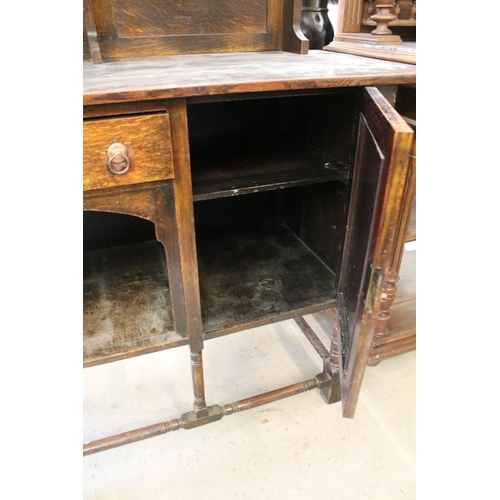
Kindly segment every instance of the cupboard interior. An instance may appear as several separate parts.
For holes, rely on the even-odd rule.
[[[194,99],[188,103],[188,125],[200,293],[204,335],[209,338],[334,307],[345,236],[361,89],[353,88],[292,97],[288,95],[232,96],[230,100],[203,102]],[[163,246],[156,240],[153,223],[136,217],[100,212],[84,212],[84,364],[88,366],[186,344],[187,340],[174,331],[170,294]]]
[[[275,94],[232,96],[218,102],[215,96],[211,101],[194,99],[188,102],[188,126],[203,329],[206,336],[216,336],[333,307],[342,256],[362,88],[310,91],[301,95]]]
[[[83,250],[83,348],[84,366],[91,366],[186,343],[185,339],[175,332],[174,328],[167,269],[163,245],[156,240],[153,222],[123,214],[100,212],[84,212]]]
[[[196,202],[194,207],[203,331],[208,337],[224,334],[330,308],[335,305],[337,280],[340,270],[347,215],[348,186],[339,181],[283,189]]]
[[[201,102],[194,98],[189,102],[187,107],[191,168],[194,200],[197,201],[294,186],[345,179],[348,175],[354,151],[357,117],[361,96],[361,88],[335,90],[316,90],[314,94],[296,95],[267,93],[263,95],[234,95],[227,100],[207,102],[205,97]]]

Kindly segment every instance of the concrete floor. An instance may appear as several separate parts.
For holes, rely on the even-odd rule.
[[[86,457],[83,461],[84,499],[167,499],[186,500],[202,498],[206,500],[246,499],[386,500],[415,498],[415,377],[416,355],[412,352],[367,368],[355,417],[351,420],[342,417],[340,404],[326,405],[315,390],[244,412],[224,417],[221,421],[189,431],[182,430]],[[183,347],[84,370],[84,441],[89,441],[177,417],[192,409],[188,348]],[[320,359],[292,320],[205,342],[204,354],[207,404],[224,404],[314,377],[321,369]],[[327,315],[321,314],[306,317],[326,344],[329,327]]]

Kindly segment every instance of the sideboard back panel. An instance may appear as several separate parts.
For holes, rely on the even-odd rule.
[[[242,2],[238,0],[213,0],[209,2],[205,1],[190,0],[180,3],[175,0],[114,0],[115,14],[118,36],[126,38],[152,36],[212,35],[242,32],[247,33],[263,33],[267,32],[266,19],[266,0],[257,0],[250,2]]]
[[[181,2],[174,0],[90,0],[90,8],[92,8],[98,40],[104,61],[123,58],[174,54],[249,51],[281,50],[282,16],[282,0],[254,0],[250,2],[242,2],[238,0],[188,0]]]

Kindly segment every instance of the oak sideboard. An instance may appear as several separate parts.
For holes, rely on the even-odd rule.
[[[85,368],[180,346],[189,345],[193,387],[193,406],[164,422],[83,444],[86,455],[157,435],[201,426],[238,412],[310,390],[317,390],[327,404],[341,402],[344,417],[353,417],[384,294],[383,281],[390,269],[392,252],[402,212],[414,131],[375,87],[416,83],[416,66],[309,49],[297,29],[300,1],[263,0],[254,4],[266,7],[263,12],[238,13],[235,2],[218,0],[213,4],[235,8],[238,19],[226,29],[215,14],[197,33],[184,32],[167,16],[148,17],[145,4],[136,0],[84,2],[86,25],[83,70],[83,118],[84,292],[83,363]],[[205,391],[202,346],[211,339],[294,318],[322,360],[323,370],[315,377],[242,400],[213,402]],[[324,345],[302,316],[328,310],[335,321],[329,345]],[[184,11],[182,30],[193,30]],[[176,2],[159,2],[174,9]],[[130,15],[132,5],[141,15]],[[161,30],[173,30],[168,37]]]

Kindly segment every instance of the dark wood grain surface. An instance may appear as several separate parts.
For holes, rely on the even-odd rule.
[[[341,306],[342,325],[340,366],[342,373],[342,393],[343,413],[344,417],[353,417],[365,368],[370,356],[370,350],[382,296],[382,277],[389,272],[392,259],[392,248],[398,232],[397,223],[400,219],[408,171],[409,154],[413,143],[413,131],[376,88],[365,89],[360,122],[360,129],[347,227],[346,241],[339,283],[339,295]]]
[[[84,253],[84,319],[83,342],[84,366],[90,366],[104,362],[116,360],[188,342],[174,331],[173,319],[164,254],[160,243],[154,241],[140,244],[128,245]]]
[[[157,2],[134,0],[114,0],[114,11],[118,36],[124,38],[139,37],[201,35],[229,33],[247,33],[251,32],[262,33],[266,32],[266,18],[267,0],[254,0],[250,2],[242,2],[238,0],[211,0],[210,2],[165,0]]]
[[[186,103],[184,99],[176,99],[169,102],[169,111],[172,121],[172,138],[175,176],[173,182],[175,205],[175,220],[176,236],[178,244],[178,261],[176,265],[182,269],[179,286],[179,292],[182,288],[182,294],[185,306],[186,321],[185,329],[177,333],[187,334],[190,339],[190,345],[192,352],[197,353],[201,351],[203,345],[202,336],[202,325],[200,303],[200,295],[198,283],[197,254],[195,238],[192,186],[189,152],[189,140],[188,136]]]
[[[198,243],[199,269],[203,327],[205,334],[232,328],[243,324],[245,328],[252,327],[252,323],[261,324],[263,319],[271,322],[293,316],[295,312],[316,306],[326,309],[333,305],[336,293],[335,285],[336,277],[287,227],[269,225],[258,230],[237,233],[224,237],[204,239]]]
[[[289,0],[293,5],[283,4],[283,0],[254,0],[250,2],[243,2],[239,0],[213,0],[200,2],[196,0],[163,0],[159,1],[143,0],[93,0],[92,4],[97,32],[95,37],[101,49],[103,60],[107,61],[132,57],[143,57],[179,54],[275,50],[281,50],[283,45],[289,47],[292,52],[296,51],[287,38],[282,45],[283,10],[287,11],[294,6],[300,8],[300,0]]]
[[[416,68],[412,65],[370,59],[344,54],[329,53],[322,51],[311,51],[307,56],[280,52],[186,55],[128,59],[96,65],[88,61],[83,62],[83,105],[176,97],[244,92],[317,88],[416,83]]]
[[[253,193],[268,190],[281,189],[296,186],[321,183],[346,178],[348,173],[347,166],[318,153],[318,157],[314,159],[311,155],[294,155],[289,152],[286,156],[276,157],[267,154],[263,156],[261,152],[257,150],[241,155],[239,160],[234,159],[230,160],[226,159],[212,163],[204,163],[202,169],[193,170],[193,192],[195,201]]]

